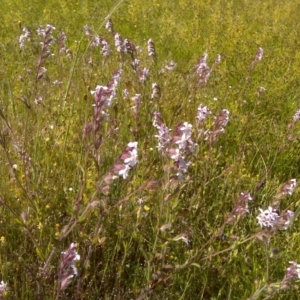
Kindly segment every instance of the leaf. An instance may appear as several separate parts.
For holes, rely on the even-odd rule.
[[[41,249],[40,248],[36,248],[36,252],[39,258],[43,260],[44,258],[44,256]]]
[[[200,265],[197,263],[192,263],[191,266],[194,266],[200,269]]]

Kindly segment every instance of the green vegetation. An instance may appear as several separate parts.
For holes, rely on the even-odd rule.
[[[299,190],[296,185],[300,175],[300,111],[299,98],[300,58],[299,25],[300,5],[295,1],[206,0],[140,1],[136,0],[120,1],[35,1],[6,0],[1,3],[0,48],[0,277],[0,298],[13,299],[242,299],[298,299],[300,268],[295,262],[300,262]]]

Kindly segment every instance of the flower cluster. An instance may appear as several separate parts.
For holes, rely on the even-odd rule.
[[[128,176],[129,170],[133,167],[138,163],[137,156],[138,158],[138,142],[130,142],[123,150],[121,155],[120,156],[117,161],[111,169],[113,173],[112,179],[115,179],[119,177],[123,177],[125,180]]]
[[[132,106],[132,108],[136,117],[138,116],[139,108],[141,104],[142,95],[140,94],[135,94],[134,98],[133,96],[132,99],[133,103],[134,101],[134,106]]]
[[[254,68],[258,62],[262,60],[263,54],[264,52],[263,48],[260,47],[257,51],[253,60],[252,61],[251,65],[251,69],[255,69]]]
[[[162,68],[159,73],[160,74],[161,74],[165,73],[165,69],[166,70],[170,72],[174,70],[176,68],[177,64],[177,63],[172,60],[173,61],[168,62],[170,63],[165,62]]]
[[[248,213],[249,213],[249,209],[248,204],[249,201],[252,201],[252,198],[249,192],[242,192],[240,195],[239,199],[238,199],[236,204],[231,213],[228,217],[226,221],[226,224],[230,223],[236,219],[239,219]]]
[[[208,136],[204,139],[208,140],[212,144],[217,141],[220,134],[225,132],[225,128],[227,125],[229,121],[229,112],[227,109],[223,109],[216,118],[215,116],[214,118],[215,120],[213,125],[213,129],[212,130],[208,130],[204,133]]]
[[[131,62],[131,66],[135,72],[136,72],[139,66],[140,62],[140,60],[136,58]]]
[[[270,229],[274,228],[275,229],[280,229],[287,230],[294,216],[294,212],[289,210],[285,211],[281,216],[277,211],[277,210],[270,206],[265,210],[259,208],[260,214],[256,217],[258,221],[258,223],[262,228],[266,228]]]
[[[114,38],[115,46],[118,52],[123,53],[127,53],[131,55],[132,59],[133,61],[134,59],[134,55],[136,52],[136,48],[132,42],[131,42],[127,39],[123,40],[121,34],[117,33],[114,36]]]
[[[149,70],[146,68],[142,68],[141,70],[140,68],[139,75],[139,80],[141,83],[145,83],[149,78]]]
[[[85,136],[92,132],[96,133],[100,128],[101,124],[104,120],[108,118],[108,113],[106,112],[106,108],[111,106],[112,102],[116,95],[116,90],[121,78],[122,70],[118,68],[114,73],[110,82],[105,86],[97,85],[94,91],[91,91],[91,93],[94,97],[94,119],[93,123],[87,123],[84,127],[83,132]]]
[[[292,128],[295,124],[297,122],[300,120],[300,109],[298,109],[293,116],[291,122],[288,124],[288,128]],[[294,136],[289,137],[291,138]]]
[[[130,54],[132,58],[133,60],[134,58],[134,54],[136,53],[136,49],[134,44],[127,39],[125,39],[124,42],[124,49],[125,51],[123,52]]]
[[[208,115],[212,114],[211,113],[211,112],[208,107],[201,104],[200,104],[197,109],[197,112],[196,119],[198,123],[201,123],[207,119]]]
[[[43,37],[44,41],[45,40],[49,38],[51,38],[52,40],[51,34],[54,29],[55,31],[55,27],[49,24],[47,24],[45,28],[44,28],[40,26],[39,27],[37,30],[38,35],[42,37]],[[51,41],[47,42],[50,43],[50,42]]]
[[[112,182],[116,179],[120,177],[124,179],[128,178],[129,172],[138,162],[137,158],[138,156],[138,142],[131,142],[127,144],[127,145],[123,150],[121,155],[117,158],[114,164],[103,177],[103,178],[99,183],[98,188],[102,193],[106,194],[109,192]]]
[[[58,40],[59,54],[65,53],[67,57],[72,58],[72,52],[68,47],[67,49],[66,43],[67,37],[65,33],[63,32],[62,32]]]
[[[207,83],[208,80],[210,76],[210,69],[207,63],[208,54],[206,53],[204,53],[200,58],[197,63],[195,68],[196,70],[196,72],[199,76],[199,84],[203,83]]]
[[[293,123],[294,123],[300,120],[300,109],[298,110],[297,110],[292,119]]]
[[[21,49],[24,49],[25,47],[25,43],[26,41],[29,42],[31,41],[31,33],[29,29],[25,27],[23,29],[23,34],[20,35],[19,40],[19,45]]]
[[[187,154],[193,154],[197,145],[193,142],[191,137],[192,135],[192,125],[186,122],[183,122],[179,123],[174,131],[174,133],[172,141],[178,146],[179,150],[181,150]]]
[[[42,39],[41,44],[42,45],[41,54],[38,63],[38,70],[36,78],[37,81],[42,78],[45,73],[47,70],[43,65],[48,57],[54,55],[51,51],[50,47],[53,42],[54,44],[55,39],[51,35],[55,27],[49,24],[47,24],[45,28],[44,28],[40,26],[37,30],[38,35],[43,38]]]
[[[73,242],[71,244],[67,250],[61,253],[61,258],[60,262],[58,278],[61,290],[65,289],[70,283],[73,277],[78,275],[77,269],[75,265],[75,262],[80,260],[80,256],[76,251],[76,246]]]
[[[170,135],[170,130],[164,123],[161,116],[159,112],[155,112],[154,115],[153,126],[158,130],[158,134],[154,136],[158,138],[158,144],[157,148],[172,159],[174,162],[174,167],[176,171],[176,178],[183,180],[183,173],[186,173],[190,162],[185,161],[185,155],[189,155],[193,154],[197,145],[193,142],[191,137],[192,133],[192,125],[186,122],[180,122],[176,127],[174,131],[173,136]]]
[[[286,182],[281,186],[279,194],[276,196],[279,197],[289,194],[287,195],[292,195],[296,186],[297,182],[296,183],[296,179],[292,179]]]
[[[113,23],[111,19],[112,18],[109,18],[106,23],[105,26],[106,30],[112,33],[114,32],[113,27]]]
[[[264,210],[260,208],[259,207],[260,214],[256,217],[260,226],[264,228],[272,228],[276,226],[279,216],[276,210],[270,206],[269,205],[268,209]]]
[[[121,52],[125,52],[124,42],[122,36],[118,33],[117,32],[114,36],[115,46],[118,52],[123,53]]]
[[[95,36],[92,32],[92,31],[88,25],[85,25],[84,27],[85,33],[88,37],[90,41],[90,47],[100,47],[101,51],[100,49],[101,54],[105,57],[108,57],[110,53],[110,47],[106,40],[103,39],[98,36],[100,35],[95,34]]]
[[[290,266],[286,269],[285,275],[281,283],[281,289],[288,289],[290,286],[291,282],[295,280],[300,278],[300,264],[297,263],[293,261],[291,261],[289,262]]]
[[[151,100],[153,100],[157,98],[160,98],[161,90],[158,84],[157,83],[153,83],[152,85],[152,89]]]
[[[154,43],[152,39],[149,39],[147,43],[148,55],[148,56],[152,57],[156,57],[156,54],[155,47]]]
[[[157,147],[159,151],[167,152],[167,146],[171,140],[170,131],[171,131],[164,123],[160,113],[158,112],[154,112],[154,116],[153,125],[158,131],[158,134],[154,136],[157,138],[158,138],[158,145]]]
[[[199,76],[198,85],[199,85],[207,83],[208,80],[211,74],[211,73],[215,67],[215,66],[221,62],[221,58],[220,54],[218,54],[211,68],[209,67],[207,63],[208,55],[207,53],[204,53],[200,58],[197,63],[195,67],[195,71],[198,76]]]

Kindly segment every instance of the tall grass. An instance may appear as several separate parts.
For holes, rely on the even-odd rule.
[[[297,20],[300,10],[299,5],[292,1],[182,1],[90,1],[66,3],[60,1],[34,2],[28,7],[17,0],[2,4],[0,80],[0,201],[1,207],[0,230],[0,295],[10,299],[298,299],[299,257],[299,207],[297,181],[299,177],[299,124],[298,81],[300,64]]]

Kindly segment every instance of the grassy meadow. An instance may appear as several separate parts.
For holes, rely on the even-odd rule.
[[[0,270],[0,299],[132,299],[136,300],[151,299],[167,300],[192,299],[215,300],[298,299],[300,283],[300,203],[297,183],[300,178],[300,51],[299,26],[300,4],[291,0],[202,0],[156,0],[148,1],[132,0],[42,1],[0,0]]]

